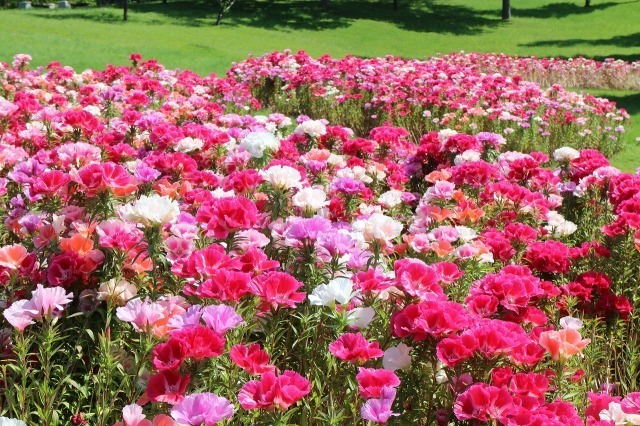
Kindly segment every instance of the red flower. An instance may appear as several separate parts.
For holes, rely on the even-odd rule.
[[[269,372],[275,372],[276,367],[269,364],[270,359],[268,353],[261,348],[259,344],[253,344],[249,347],[239,344],[241,345],[236,345],[231,349],[229,354],[232,361],[241,368],[250,373],[256,375],[260,375]]]
[[[400,380],[394,372],[389,370],[368,368],[359,367],[359,372],[356,378],[358,382],[359,390],[360,394],[365,398],[380,398],[380,392],[383,387],[396,387],[400,384]]]
[[[329,345],[329,349],[332,354],[338,358],[345,361],[356,364],[361,364],[373,358],[381,357],[384,353],[379,347],[378,342],[368,342],[361,333],[346,333]]]
[[[194,327],[190,327],[179,330],[172,334],[172,339],[180,340],[186,346],[186,358],[203,359],[220,356],[224,351],[225,343],[225,338],[209,328],[199,324]]]
[[[287,273],[279,272],[270,272],[257,279],[253,284],[253,292],[262,299],[263,303],[262,309],[266,309],[270,306],[276,309],[279,307],[287,307],[294,308],[296,304],[302,302],[307,295],[303,292],[296,292],[303,284]]]
[[[566,273],[569,269],[571,265],[571,261],[569,255],[569,250],[566,245],[560,242],[551,240],[543,242],[536,242],[529,245],[525,254],[523,257],[523,261],[529,264],[531,268],[541,272],[558,273]]]
[[[311,388],[311,383],[306,379],[294,371],[286,370],[282,375],[278,376],[271,372],[264,373],[260,379],[245,383],[238,395],[238,400],[243,408],[247,410],[258,408],[270,409],[276,407],[285,410],[310,392]]]
[[[179,368],[182,362],[187,357],[187,347],[181,340],[174,338],[170,338],[167,342],[156,346],[153,351],[153,364],[156,369],[160,371],[165,370],[175,370]]]
[[[163,402],[175,405],[176,404],[182,402],[184,393],[189,382],[190,376],[189,374],[183,377],[176,372],[169,370],[165,370],[151,376],[147,385],[146,393],[150,400],[154,402]]]

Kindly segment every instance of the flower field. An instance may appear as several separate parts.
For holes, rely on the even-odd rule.
[[[394,58],[336,59],[278,52],[236,64],[224,78],[170,70],[132,54],[132,66],[78,72],[57,63],[32,71],[27,54],[0,66],[0,203],[4,219],[0,228],[0,425],[369,425],[640,425],[639,276],[640,244],[640,176],[617,171],[608,161],[628,115],[608,100],[567,92],[558,84],[548,90],[515,74],[509,77],[483,71],[481,56],[450,56],[422,62]]]
[[[549,76],[564,75],[567,82],[578,74],[562,60],[551,61],[541,60],[525,61],[505,60],[499,55],[468,54],[437,57],[427,61],[409,60],[392,57],[365,59],[350,57],[337,59],[326,56],[315,59],[304,53],[275,52],[256,58],[251,58],[232,67],[227,75],[243,81],[263,104],[285,114],[304,114],[327,119],[333,123],[347,126],[358,132],[367,132],[389,121],[405,128],[417,142],[424,133],[450,128],[469,133],[488,131],[509,135],[506,147],[510,150],[551,152],[567,144],[579,148],[594,147],[609,156],[620,150],[619,135],[624,129],[622,125],[628,114],[607,100],[570,92],[555,84],[546,89],[536,83],[523,80],[522,75],[537,76],[544,83]],[[617,69],[620,82],[640,81],[640,66],[620,61],[625,65],[595,67],[596,61],[590,61],[583,68],[584,72],[578,76],[585,81],[611,80]],[[495,73],[500,68],[514,72],[505,74]],[[550,70],[545,74],[540,69]]]

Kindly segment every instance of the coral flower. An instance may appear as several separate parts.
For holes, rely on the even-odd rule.
[[[539,343],[543,347],[551,354],[553,360],[566,359],[576,354],[580,353],[585,346],[590,343],[591,339],[581,339],[580,333],[574,329],[562,329],[557,331],[556,330],[543,332],[540,334]]]
[[[27,249],[23,245],[19,244],[7,246],[0,248],[0,266],[2,266],[14,270],[18,269],[22,263],[23,260],[27,257],[28,253]]]

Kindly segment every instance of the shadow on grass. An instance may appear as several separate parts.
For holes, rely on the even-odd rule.
[[[568,47],[582,44],[614,46],[621,47],[635,47],[640,46],[640,32],[631,34],[616,36],[606,39],[573,39],[551,40],[542,40],[520,45],[528,47],[549,46]]]
[[[640,93],[636,93],[623,95],[617,95],[614,93],[605,93],[600,96],[615,102],[618,108],[624,108],[629,114],[634,115],[640,113]]]
[[[585,15],[612,7],[625,4],[638,2],[638,0],[631,0],[633,1],[621,2],[610,2],[595,4],[593,4],[589,7],[584,7],[574,2],[568,3],[553,3],[537,8],[519,9],[516,4],[512,8],[513,17],[523,17],[544,19],[553,18],[563,18],[572,15]]]
[[[402,2],[399,10],[394,11],[391,2],[352,0],[336,2],[330,10],[322,8],[319,1],[269,1],[260,0],[249,3],[242,3],[227,19],[228,25],[241,25],[269,29],[275,28],[286,31],[307,29],[316,30],[339,28],[351,25],[355,20],[364,19],[392,24],[404,30],[429,33],[441,33],[457,35],[470,35],[479,34],[500,24],[501,19],[483,16],[479,11],[466,7],[418,0],[407,4]]]
[[[392,2],[357,0],[335,1],[332,8],[326,9],[322,7],[319,0],[255,0],[248,2],[237,2],[222,20],[222,26],[244,26],[285,31],[311,30],[316,31],[350,27],[358,18],[388,23],[409,31],[461,35],[470,35],[479,34],[501,24],[497,9],[495,16],[487,16],[471,8],[443,3],[435,3],[431,0],[420,0],[400,3],[400,10],[394,11]],[[213,26],[217,12],[217,4],[210,0],[206,1],[169,0],[167,4],[159,2],[147,2],[130,5],[130,20],[156,25],[169,24],[196,27]],[[36,16],[53,20],[78,19],[104,23],[122,22],[122,12],[118,5],[110,7],[86,9],[79,11],[36,11],[32,13]]]

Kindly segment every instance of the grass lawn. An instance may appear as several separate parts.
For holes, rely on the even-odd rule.
[[[595,0],[589,9],[584,8],[582,0],[519,0],[513,3],[513,21],[504,24],[500,19],[500,3],[496,0],[419,0],[415,1],[399,0],[400,10],[394,12],[391,1],[335,0],[332,11],[324,11],[317,0],[253,0],[238,2],[218,27],[213,26],[216,14],[211,2],[169,0],[167,5],[156,2],[132,4],[128,22],[122,22],[122,10],[113,7],[63,10],[0,10],[0,60],[9,61],[14,54],[24,52],[32,55],[37,66],[54,60],[81,70],[87,68],[103,69],[106,63],[126,64],[129,53],[138,52],[147,58],[155,58],[168,67],[186,68],[204,74],[212,72],[223,73],[233,61],[242,60],[250,54],[259,55],[272,50],[303,49],[315,56],[327,53],[337,57],[349,54],[368,57],[390,54],[406,57],[419,58],[461,50],[526,55],[571,57],[580,55],[597,58],[614,57],[630,60],[640,60],[640,28],[638,24],[640,0]],[[616,165],[629,171],[640,165],[640,148],[631,144],[640,133],[640,94],[625,92],[597,92],[602,96],[614,98],[634,115],[634,126],[625,136],[628,148],[615,158]]]

